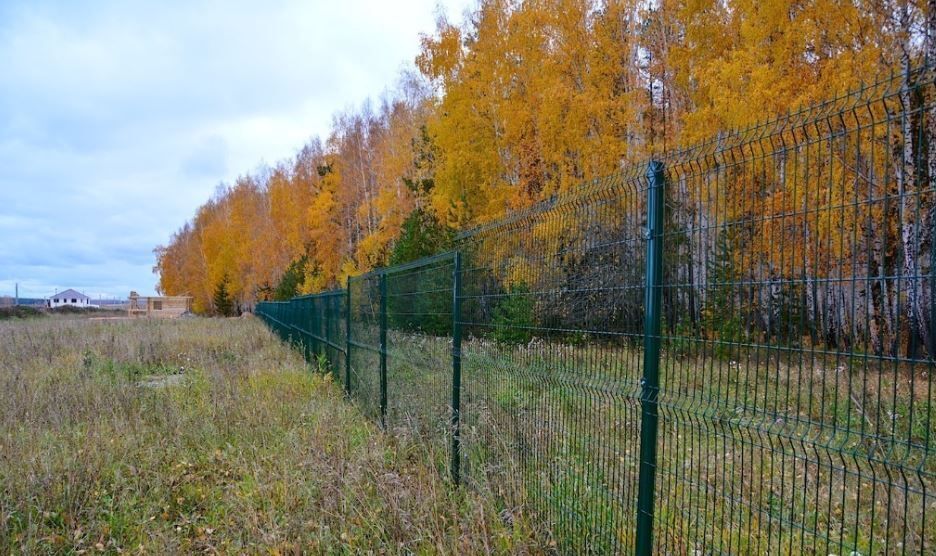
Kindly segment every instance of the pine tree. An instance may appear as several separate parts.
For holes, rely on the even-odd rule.
[[[418,207],[407,217],[402,226],[400,236],[393,246],[389,261],[391,265],[401,264],[444,251],[450,248],[453,239],[451,230],[442,225],[432,214]]]
[[[718,232],[714,249],[706,264],[706,291],[705,308],[703,312],[703,321],[706,329],[712,338],[719,341],[715,349],[716,354],[723,357],[730,355],[731,347],[728,343],[739,340],[741,336],[741,318],[737,313],[739,309],[735,299],[733,288],[739,277],[734,265],[734,251],[737,247],[733,232],[730,228],[724,227]]]
[[[305,272],[308,260],[307,256],[303,255],[302,257],[293,261],[283,274],[273,294],[274,300],[281,301],[288,300],[298,295],[305,276]]]
[[[216,286],[213,297],[215,313],[220,316],[232,316],[234,312],[234,306],[233,301],[228,290],[228,283],[229,279],[227,273]]]

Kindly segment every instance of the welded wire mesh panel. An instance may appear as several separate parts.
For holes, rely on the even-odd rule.
[[[255,309],[256,314],[282,338],[290,342],[300,350],[308,361],[332,373],[336,382],[344,385],[345,375],[346,328],[346,290],[335,290],[319,294],[297,297],[287,302],[259,302]]]
[[[654,549],[659,554],[936,554],[936,412],[933,401],[936,343],[936,132],[936,89],[932,72],[912,71],[773,122],[665,156],[664,212],[648,211],[648,198],[659,199],[660,181],[647,182],[642,165],[459,236],[458,251],[352,278],[346,290],[257,305],[257,312],[282,338],[299,342],[309,357],[324,357],[363,410],[394,432],[418,435],[439,449],[449,445],[467,483],[502,496],[504,519],[526,512],[561,553],[632,553],[651,530]],[[657,282],[654,262],[662,245],[662,274]],[[460,414],[452,406],[455,392],[460,392]]]
[[[289,307],[289,315],[288,323],[292,325],[297,333],[298,345],[302,350],[306,360],[312,361],[319,346],[312,332],[314,328],[316,315],[312,312],[315,310],[315,299],[308,297],[291,300]]]
[[[347,310],[345,305],[347,299],[346,290],[338,290],[333,292],[325,299],[326,323],[326,336],[327,341],[326,360],[337,384],[345,384],[345,354],[347,346],[346,325]]]
[[[399,433],[420,435],[433,450],[431,457],[437,458],[442,470],[448,465],[447,453],[451,442],[450,428],[452,389],[453,267],[453,254],[444,254],[386,270],[387,378],[387,427]]]
[[[668,163],[668,216],[665,237],[663,356],[661,375],[655,538],[658,553],[843,554],[936,554],[936,454],[934,450],[933,358],[934,182],[936,148],[924,131],[934,112],[933,74],[913,73],[908,86],[898,77],[791,117],[715,141],[672,157]]]
[[[459,245],[465,258],[462,303],[462,320],[466,338],[463,344],[463,446],[469,479],[505,493],[511,510],[533,513],[562,553],[625,553],[633,551],[639,420],[639,381],[641,377],[645,247],[642,233],[645,179],[637,170],[598,181],[574,194],[557,198],[505,221],[465,234]]]
[[[372,273],[350,279],[348,288],[349,294],[351,326],[350,361],[350,394],[366,414],[375,419],[382,420],[381,407],[381,283],[382,279],[379,274]]]
[[[262,302],[257,304],[256,312],[271,328],[275,333],[285,340],[289,337],[289,328],[284,321],[287,317],[285,313],[290,304],[286,302]]]
[[[295,298],[291,301],[299,311],[297,320],[308,346],[306,357],[324,370],[330,371],[338,384],[344,384],[346,340],[346,329],[345,290],[334,290],[317,294]]]

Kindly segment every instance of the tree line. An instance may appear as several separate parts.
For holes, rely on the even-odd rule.
[[[440,17],[435,32],[422,38],[421,52],[395,85],[377,101],[335,115],[329,136],[311,140],[292,157],[219,186],[214,196],[155,255],[161,293],[194,295],[194,310],[205,313],[248,307],[258,300],[287,298],[344,284],[346,277],[381,265],[409,260],[450,246],[455,232],[496,220],[506,214],[576,189],[580,184],[665,153],[841,93],[875,77],[902,71],[933,58],[934,1],[880,0],[740,0],[646,1],[549,0],[527,1],[482,0],[457,23]],[[700,289],[740,272],[717,253],[732,248],[733,228],[726,228],[680,249],[715,254],[707,259],[686,255],[684,273],[695,274]],[[671,305],[685,304],[694,323],[713,317],[701,299],[689,288],[675,293]],[[703,194],[686,192],[675,218],[704,219]],[[779,242],[746,243],[743,251],[769,269]],[[804,297],[811,311],[826,302],[814,285],[789,294]],[[777,208],[765,201],[743,207],[748,221]],[[888,247],[879,245],[867,262],[885,261]],[[795,222],[788,232],[775,229],[773,237],[797,238]],[[773,276],[778,289],[791,277]],[[920,167],[924,180],[936,172]],[[893,230],[895,242],[907,231]],[[602,279],[596,272],[581,280]],[[786,162],[771,167],[783,173]]]

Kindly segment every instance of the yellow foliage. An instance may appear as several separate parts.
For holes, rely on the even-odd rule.
[[[156,254],[161,292],[194,295],[196,311],[210,311],[213,288],[226,276],[234,299],[248,305],[272,291],[291,262],[307,257],[303,293],[341,286],[349,275],[385,264],[407,216],[416,208],[429,208],[442,223],[460,229],[495,220],[510,211],[576,188],[581,183],[616,172],[630,162],[790,112],[899,67],[901,51],[920,47],[906,21],[895,21],[896,7],[870,0],[526,0],[480,0],[462,25],[440,19],[435,34],[421,37],[421,51],[393,94],[387,95],[376,109],[368,102],[358,110],[339,113],[324,145],[317,139],[304,146],[294,159],[224,187]],[[761,198],[751,200],[742,193],[743,178],[726,175],[717,192],[699,191],[734,219],[749,213],[792,213],[803,200],[809,181],[781,163],[765,164],[763,180],[781,184]],[[780,264],[782,240],[803,232],[794,223],[765,221],[750,255],[765,264]],[[833,241],[842,223],[822,223],[813,231],[820,245],[843,245],[826,254],[806,252],[803,260],[847,257],[848,242]],[[543,227],[534,230],[534,241],[545,246],[576,232]],[[502,267],[509,282],[527,271],[504,258]],[[816,203],[841,204],[854,192],[846,189]],[[909,23],[921,21],[922,3],[908,2]],[[498,245],[490,256],[508,255],[509,246]],[[831,180],[842,179],[843,168],[830,168]]]

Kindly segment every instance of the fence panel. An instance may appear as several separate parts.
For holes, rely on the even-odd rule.
[[[349,279],[348,287],[350,308],[350,369],[349,393],[359,404],[363,411],[373,419],[382,421],[380,363],[381,357],[380,310],[381,302],[380,287],[381,279],[378,274],[373,273]]]
[[[387,305],[387,428],[422,438],[429,450],[428,454],[442,471],[448,468],[451,442],[452,384],[452,355],[454,256],[451,252],[439,256],[421,260],[409,265],[388,268],[385,272]]]
[[[327,292],[294,298],[287,302],[259,302],[254,312],[268,325],[282,337],[295,345],[308,361],[318,364],[323,364],[325,369],[331,372],[336,382],[343,384],[345,379],[346,333],[346,307],[347,297],[344,290],[335,290]]]
[[[465,339],[462,344],[462,443],[468,481],[499,484],[513,507],[535,513],[545,532],[565,553],[633,553],[639,450],[645,242],[642,232],[646,217],[644,172],[636,171],[594,182],[575,194],[548,201],[508,220],[465,234],[458,245],[465,258],[462,304]]]
[[[932,289],[933,176],[925,176],[927,144],[921,131],[934,109],[932,73],[913,73],[908,84],[903,78],[882,82],[797,114],[669,157],[669,209],[665,242],[664,326],[661,384],[656,540],[658,552],[869,554],[919,554],[936,552],[933,433],[936,422],[932,388],[932,310],[922,302]]]
[[[394,432],[424,438],[428,456],[473,487],[497,493],[504,505],[503,518],[525,512],[560,553],[761,554],[936,554],[936,407],[932,383],[936,367],[936,136],[936,87],[932,70],[914,70],[774,121],[661,157],[662,166],[637,166],[458,236],[457,251],[351,278],[345,290],[258,305],[257,312],[280,336],[300,342],[310,358],[321,353],[364,412]],[[660,267],[648,264],[658,246]]]

